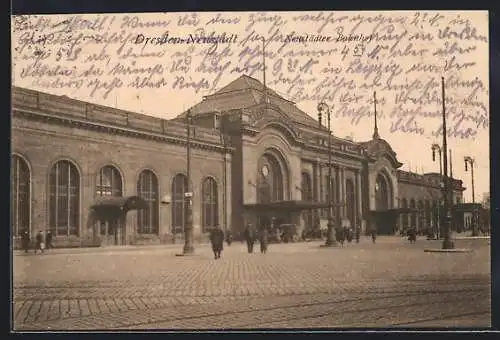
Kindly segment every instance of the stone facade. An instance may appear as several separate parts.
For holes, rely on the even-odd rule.
[[[30,194],[30,229],[32,234],[39,230],[46,231],[49,224],[49,171],[57,161],[67,160],[76,166],[79,176],[79,231],[74,237],[70,235],[68,239],[90,237],[91,229],[86,227],[90,206],[97,200],[96,183],[99,171],[102,167],[111,165],[119,171],[122,182],[122,196],[137,195],[137,184],[140,173],[144,170],[152,171],[157,177],[158,232],[151,235],[139,235],[135,232],[138,222],[135,210],[127,213],[127,243],[172,241],[171,214],[172,206],[160,204],[160,197],[171,194],[174,175],[186,173],[186,127],[180,124],[137,114],[88,104],[62,97],[47,95],[24,89],[15,89],[13,99],[12,132],[12,153],[24,159],[29,166],[31,183]],[[230,170],[231,152],[221,146],[219,134],[215,130],[192,127],[191,183],[193,192],[200,193],[203,180],[210,176],[217,184],[218,202],[222,203],[224,197],[228,201],[217,205],[220,223],[231,220],[231,206],[228,202],[231,190],[230,171],[226,171],[228,179],[227,193],[223,196],[224,165]],[[195,240],[204,238],[201,225],[201,195],[196,193],[193,197],[193,215]],[[56,242],[63,244],[71,241],[57,235]]]
[[[259,223],[262,214],[254,211],[254,206],[276,202],[309,202],[324,203],[328,201],[328,165],[332,164],[331,193],[335,206],[332,213],[336,223],[366,226],[369,211],[394,209],[414,201],[418,209],[418,202],[438,203],[440,195],[439,174],[419,175],[400,171],[401,164],[388,143],[377,136],[367,142],[356,142],[331,136],[331,160],[328,156],[328,131],[322,124],[253,78],[242,76],[191,108],[191,186],[193,194],[193,216],[195,240],[207,239],[203,216],[203,182],[209,177],[216,181],[217,224],[238,234],[248,222]],[[56,241],[62,244],[90,237],[94,230],[88,224],[88,212],[97,198],[97,179],[102,167],[111,166],[118,170],[122,183],[121,196],[138,195],[138,181],[143,170],[151,171],[156,179],[155,200],[158,230],[151,234],[139,234],[137,212],[128,212],[125,243],[168,242],[174,240],[172,223],[173,207],[159,203],[162,196],[172,196],[174,176],[186,173],[186,111],[173,120],[166,120],[24,89],[13,88],[12,152],[28,169],[29,177],[22,190],[17,177],[12,179],[20,189],[15,193],[28,190],[29,203],[23,202],[26,217],[12,227],[16,235],[21,227],[32,232],[50,229],[50,171],[58,161],[67,160],[76,167],[78,174],[78,231],[75,235],[57,236]],[[284,213],[280,222],[297,224],[302,230],[318,219],[321,225],[326,225],[328,213],[326,207],[295,213]],[[463,189],[461,180],[454,180],[454,202],[461,199]],[[267,213],[279,216],[279,211]]]

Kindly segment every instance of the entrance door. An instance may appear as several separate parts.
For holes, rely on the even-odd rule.
[[[114,219],[106,222],[99,222],[99,232],[101,240],[101,245],[105,246],[108,245],[121,245],[125,244],[124,241],[124,236],[123,229],[120,224],[120,219]]]
[[[271,224],[271,220],[269,216],[263,215],[259,215],[257,219],[257,224],[256,228],[259,229],[264,226],[265,226],[269,227]]]

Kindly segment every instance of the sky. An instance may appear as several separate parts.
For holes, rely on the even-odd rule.
[[[316,119],[318,101],[325,101],[332,109],[332,130],[334,135],[364,141],[371,139],[373,131],[373,92],[377,93],[378,128],[380,136],[391,144],[405,170],[421,173],[439,171],[439,164],[432,161],[431,143],[441,143],[439,128],[441,121],[441,77],[445,77],[448,124],[456,133],[447,140],[453,155],[453,176],[464,180],[466,203],[471,201],[471,177],[464,167],[464,156],[472,156],[475,161],[475,183],[476,201],[481,201],[483,192],[489,192],[489,154],[488,13],[484,11],[435,12],[405,11],[401,12],[279,12],[257,13],[237,12],[171,13],[34,16],[15,17],[12,34],[13,66],[13,85],[168,119],[172,118],[245,73],[263,82],[262,38],[265,39],[266,85]],[[214,36],[223,39],[216,46],[211,40]]]

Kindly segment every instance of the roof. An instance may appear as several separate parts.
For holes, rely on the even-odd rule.
[[[226,111],[234,109],[247,109],[263,103],[264,92],[266,93],[270,104],[277,106],[279,109],[289,116],[292,121],[312,127],[318,128],[318,122],[306,113],[298,108],[295,103],[286,99],[278,94],[273,90],[265,86],[258,80],[244,74],[214,93],[205,97],[202,101],[190,108],[191,112],[193,116],[209,112]],[[184,112],[175,119],[183,118],[187,113]]]
[[[398,168],[403,165],[397,159],[396,153],[395,153],[390,145],[386,140],[379,138],[375,138],[368,141],[358,143],[366,150],[367,155],[371,157],[376,159],[381,157],[385,155],[389,156],[389,158],[393,164],[394,168]]]

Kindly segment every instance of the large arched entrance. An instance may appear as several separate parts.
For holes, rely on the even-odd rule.
[[[267,203],[276,201],[280,201],[284,199],[284,180],[283,171],[278,160],[274,154],[266,153],[260,158],[259,162],[257,190],[257,199],[258,203]]]
[[[257,203],[262,204],[267,204],[287,200],[289,197],[288,184],[287,180],[288,176],[288,169],[281,153],[273,149],[269,149],[260,157],[257,163],[258,168],[256,188],[257,192]],[[272,217],[276,217],[275,224],[288,223],[288,221],[282,216],[272,216],[269,213],[258,216],[257,220],[258,226],[270,225]]]
[[[391,190],[389,182],[384,174],[380,173],[376,178],[375,189],[375,206],[376,210],[387,210],[391,208],[390,195],[391,197]]]
[[[377,175],[375,183],[375,208],[374,221],[378,233],[383,234],[395,234],[397,216],[390,210],[393,206],[393,192],[391,182],[386,173],[383,171]]]

